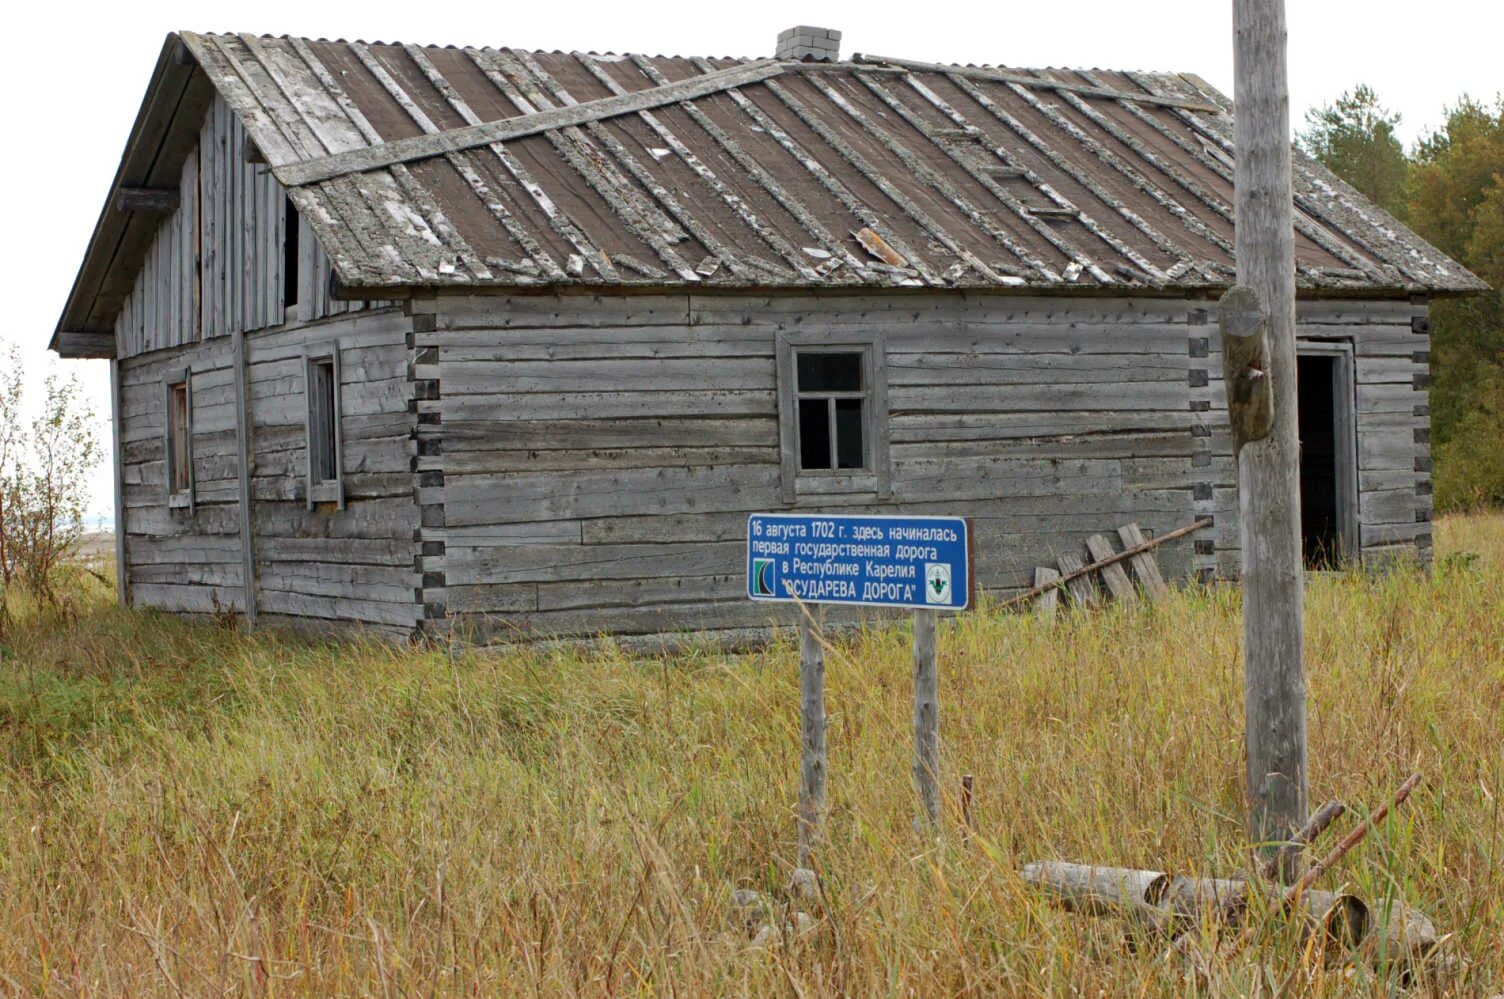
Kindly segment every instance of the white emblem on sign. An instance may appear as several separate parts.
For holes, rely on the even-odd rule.
[[[925,597],[927,603],[949,605],[952,601],[952,588],[951,566],[945,563],[925,563]]]

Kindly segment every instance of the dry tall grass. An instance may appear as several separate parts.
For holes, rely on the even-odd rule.
[[[974,773],[979,838],[963,845],[953,802],[939,847],[916,834],[908,755],[909,647],[904,627],[882,627],[838,641],[828,661],[832,816],[822,861],[828,917],[799,946],[752,950],[727,917],[727,893],[739,886],[780,894],[792,862],[798,748],[796,649],[789,637],[757,655],[731,656],[708,647],[661,659],[543,649],[460,655],[345,644],[312,645],[117,610],[103,596],[72,623],[33,621],[10,634],[0,670],[0,987],[22,994],[677,994],[1020,995],[1349,994],[1390,988],[1365,966],[1328,968],[1306,950],[1272,940],[1226,963],[1206,987],[1151,950],[1125,948],[1119,925],[1067,916],[1029,893],[1014,873],[1021,862],[1046,856],[1228,875],[1243,868],[1240,629],[1235,591],[1187,592],[1157,606],[1044,624],[1029,618],[970,613],[940,634],[945,788]],[[1415,767],[1429,778],[1407,805],[1330,877],[1375,900],[1393,892],[1428,911],[1466,964],[1443,985],[1455,995],[1486,995],[1504,988],[1504,828],[1504,515],[1442,520],[1437,573],[1323,577],[1308,589],[1312,796],[1373,805]]]

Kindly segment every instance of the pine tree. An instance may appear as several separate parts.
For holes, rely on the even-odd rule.
[[[1409,162],[1395,132],[1401,117],[1387,110],[1370,87],[1360,84],[1331,104],[1307,111],[1307,129],[1298,135],[1299,147],[1350,184],[1372,201],[1402,219],[1406,212],[1406,191]]]

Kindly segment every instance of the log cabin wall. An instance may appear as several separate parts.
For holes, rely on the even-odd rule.
[[[348,303],[330,298],[330,263],[304,221],[299,219],[296,305],[284,309],[285,195],[265,167],[247,161],[245,132],[221,99],[216,98],[183,169],[177,209],[164,218],[116,324],[119,378],[118,414],[125,591],[132,603],[181,612],[245,611],[245,533],[252,535],[256,609],[263,617],[361,624],[408,635],[415,624],[414,530],[408,316],[388,302]],[[340,351],[344,504],[308,503],[305,353],[334,350]],[[169,496],[166,387],[186,374],[190,387],[191,489],[175,503]],[[236,349],[243,349],[250,509],[243,516],[239,497],[240,449],[237,424]]]
[[[296,329],[264,331],[247,337],[252,452],[251,483],[258,608],[263,618],[320,623],[352,622],[397,634],[410,635],[417,621],[415,558],[418,517],[411,464],[413,452],[408,337],[411,322],[401,309],[389,308],[336,317]],[[308,502],[308,439],[305,358],[338,350],[340,358],[339,433],[342,456],[343,508],[335,501]]]
[[[1168,576],[1233,577],[1238,565],[1237,500],[1216,331],[1206,300],[1069,298],[930,293],[910,295],[630,296],[445,296],[416,304],[416,346],[431,362],[418,410],[429,413],[428,502],[440,508],[423,562],[427,598],[470,634],[564,634],[759,627],[774,615],[745,599],[742,566],[746,514],[785,509],[966,515],[973,518],[980,586],[1003,594],[1026,587],[1033,567],[1080,549],[1085,536],[1132,521],[1156,534],[1211,514],[1216,527],[1158,552]],[[1366,557],[1428,551],[1424,335],[1411,329],[1418,308],[1407,303],[1310,302],[1302,305],[1302,336],[1354,345],[1361,537]],[[778,341],[878,342],[886,385],[886,484],[856,474],[841,481],[800,476],[789,504],[780,452]]]
[[[133,605],[204,614],[218,609],[243,611],[242,540],[238,496],[238,466],[232,340],[224,338],[211,342],[158,350],[120,362],[118,417],[120,447],[118,474],[122,481],[123,510],[117,514],[117,525],[123,529],[127,594]],[[191,371],[193,508],[170,506],[166,438],[167,408],[164,387],[180,378],[184,370]]]
[[[335,317],[294,328],[269,329],[245,337],[251,452],[250,481],[256,605],[262,620],[289,619],[301,624],[356,623],[403,636],[411,633],[417,620],[414,534],[419,522],[414,492],[407,336],[411,321],[400,309],[389,308]],[[127,587],[133,604],[183,612],[244,611],[242,526],[239,502],[234,380],[234,338],[226,337],[143,355],[121,362],[122,464]],[[341,360],[340,436],[343,449],[343,508],[331,501],[308,504],[305,357],[338,349]],[[169,500],[165,387],[186,372],[191,386],[192,504]]]

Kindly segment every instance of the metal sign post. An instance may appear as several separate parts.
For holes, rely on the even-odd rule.
[[[914,609],[914,776],[924,817],[932,830],[938,826],[940,808],[938,690],[936,643],[937,611],[961,611],[972,603],[974,583],[968,521],[963,518],[756,514],[749,517],[746,573],[749,599],[800,604],[802,752],[799,815],[799,864],[807,867],[814,843],[823,829],[827,762],[825,740],[823,643],[821,633],[821,606],[827,603]]]

